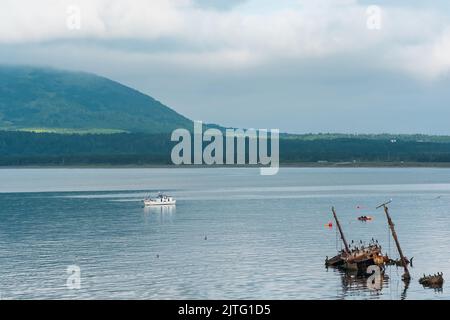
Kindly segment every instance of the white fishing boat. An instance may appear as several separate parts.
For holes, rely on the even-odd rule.
[[[162,193],[159,193],[156,198],[152,198],[148,197],[143,200],[145,206],[153,206],[170,205],[174,205],[176,204],[176,200],[171,196],[166,195]]]

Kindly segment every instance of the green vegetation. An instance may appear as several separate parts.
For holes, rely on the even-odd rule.
[[[135,90],[105,78],[86,73],[62,71],[44,68],[0,66],[0,165],[126,165],[171,164],[170,155],[174,143],[170,141],[170,133],[177,128],[193,129],[192,122],[154,99]],[[450,136],[442,136],[377,134],[325,134],[281,134],[280,155],[282,164],[321,163],[399,163],[404,162],[429,164],[450,163]],[[223,130],[219,125],[206,125]]]
[[[40,133],[13,131],[0,131],[0,165],[84,165],[107,164],[115,165],[132,164],[168,164],[170,159],[171,143],[169,134],[147,134],[137,133],[105,134],[68,134]]]
[[[280,135],[285,139],[294,140],[310,141],[325,140],[348,139],[366,140],[393,141],[405,141],[422,143],[425,142],[446,143],[450,143],[450,136],[427,135],[421,134],[389,134],[385,133],[381,134],[350,134],[328,133],[310,134],[284,134]]]
[[[32,165],[171,165],[170,153],[175,142],[170,142],[170,134],[123,133],[111,134],[69,134],[41,133],[14,131],[0,131],[0,165],[7,166]],[[316,163],[323,165],[329,163],[348,163],[352,164],[377,163],[391,164],[404,162],[409,163],[420,163],[426,165],[435,165],[441,163],[450,163],[450,143],[444,142],[419,142],[408,139],[403,140],[399,138],[394,143],[389,139],[371,137],[371,139],[353,138],[311,139],[290,139],[281,138],[280,143],[280,160],[282,164]]]
[[[46,133],[69,134],[77,134],[81,135],[90,134],[108,134],[127,133],[127,131],[118,129],[102,129],[98,128],[88,129],[82,129],[60,128],[20,128],[16,130],[8,129],[4,128],[0,128],[0,130],[13,131],[29,132],[38,133]]]
[[[108,79],[87,73],[71,72],[42,68],[0,66],[0,128],[17,130],[27,128],[48,128],[59,129],[68,128],[84,130],[91,128],[98,130],[117,130],[131,132],[157,133],[168,132],[180,127],[191,128],[192,122],[156,100],[135,90]]]

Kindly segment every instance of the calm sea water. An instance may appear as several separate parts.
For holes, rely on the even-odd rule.
[[[260,176],[257,169],[4,169],[0,170],[0,294],[3,299],[329,299],[450,299],[450,289],[447,281],[442,290],[425,289],[417,283],[421,274],[441,271],[450,280],[450,169],[312,169],[284,168],[275,176]],[[379,204],[393,198],[390,208],[404,253],[409,257],[414,256],[411,282],[407,288],[401,280],[402,270],[395,267],[388,267],[381,291],[371,290],[364,281],[324,267],[325,255],[332,256],[342,247],[336,239],[336,230],[324,226],[332,219],[330,207],[335,206],[348,239],[369,241],[374,236],[391,256],[398,257],[382,211],[373,209]],[[144,209],[140,201],[148,192],[155,193],[159,191],[170,193],[178,199],[176,207]],[[67,267],[71,265],[79,266],[81,273],[81,289],[68,289]],[[374,216],[373,222],[361,223],[355,218],[360,215]]]

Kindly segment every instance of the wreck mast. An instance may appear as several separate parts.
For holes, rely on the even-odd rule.
[[[377,209],[381,207],[383,207],[386,215],[391,232],[393,237],[403,265],[404,269],[404,275],[401,277],[405,280],[409,280],[411,277],[407,266],[407,262],[400,246],[400,244],[395,230],[395,226],[389,214],[389,210],[388,209],[387,204],[391,203],[391,201],[387,201],[389,202],[384,203],[377,207]]]
[[[335,211],[334,207],[332,207],[332,211],[334,218],[336,222],[336,224],[340,233],[341,238],[344,244],[346,253],[349,254],[350,254],[350,250],[344,235],[340,224]]]

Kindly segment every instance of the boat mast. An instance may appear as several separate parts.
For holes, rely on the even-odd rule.
[[[394,226],[395,226],[389,214],[388,208],[387,205],[392,201],[389,201],[377,207],[377,209],[381,207],[383,207],[387,218],[390,229],[400,256],[404,269],[404,273],[403,278],[404,280],[408,280],[411,278],[410,275],[407,265],[405,257],[403,254]]]
[[[338,229],[340,233],[341,238],[344,244],[345,248],[347,254],[350,254],[350,250],[344,235],[340,224],[335,211],[334,207],[332,207],[332,212],[337,225]]]

